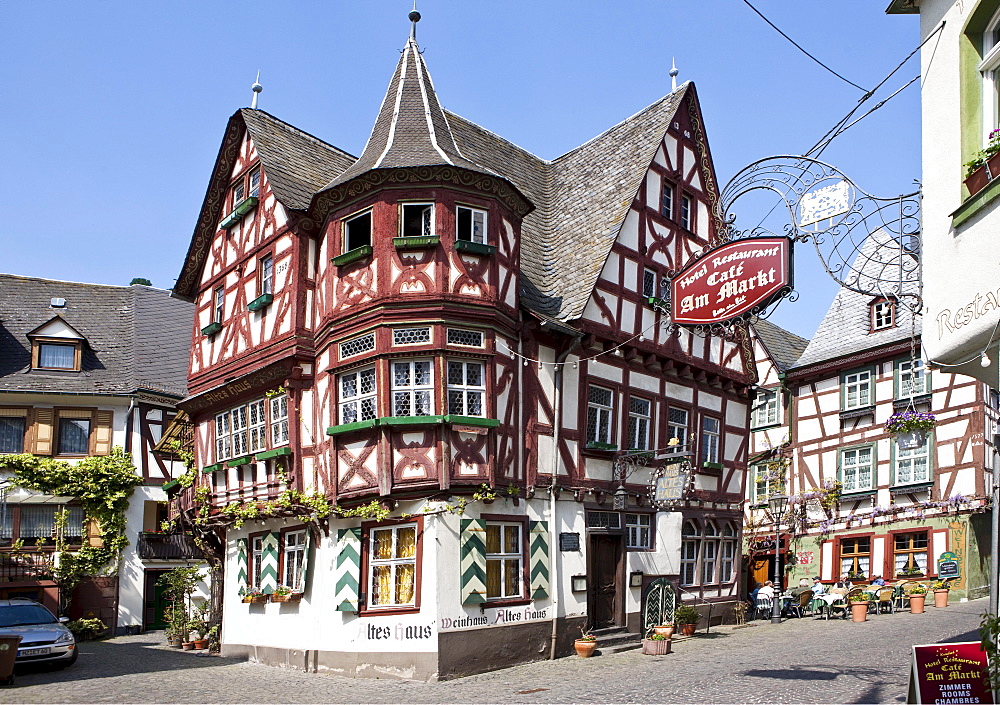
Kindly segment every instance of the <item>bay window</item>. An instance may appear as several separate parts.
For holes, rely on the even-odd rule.
[[[418,360],[416,361],[396,361],[392,363],[392,415],[397,417],[414,416],[425,416],[433,414],[433,385],[432,360]]]
[[[339,375],[339,424],[346,424],[361,421],[368,421],[377,418],[377,393],[375,371],[374,367]]]
[[[482,362],[448,361],[447,365],[448,373],[447,395],[448,401],[448,414],[463,416],[480,417],[485,416],[485,406],[484,402],[486,393],[484,366]]]

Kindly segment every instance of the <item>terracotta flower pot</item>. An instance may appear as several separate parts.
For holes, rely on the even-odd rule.
[[[196,639],[193,643],[194,645],[193,649],[200,650],[207,649],[209,641],[206,637],[206,639]]]
[[[592,656],[597,644],[596,640],[589,640],[577,639],[574,643],[574,647],[578,656],[584,658]]]
[[[682,635],[686,637],[693,636],[695,633],[697,625],[695,624],[681,624],[681,629]]]
[[[181,646],[183,650],[193,650],[194,648],[194,642],[183,642]]]
[[[868,602],[852,602],[851,604],[852,622],[863,622],[867,621]]]
[[[661,635],[667,637],[667,639],[671,639],[675,630],[674,625],[659,625],[653,627],[653,631],[655,635]]]
[[[949,589],[934,589],[934,605],[936,608],[948,606],[949,596]]]
[[[964,182],[969,191],[971,197],[973,196],[985,187],[989,180],[986,171],[985,165],[980,167],[966,178],[965,177]]]
[[[920,614],[924,613],[925,601],[926,594],[915,595],[911,594],[909,599],[910,607],[910,612],[913,614]]]
[[[642,653],[646,655],[665,655],[671,653],[671,649],[672,643],[671,639],[662,640],[642,639]]]

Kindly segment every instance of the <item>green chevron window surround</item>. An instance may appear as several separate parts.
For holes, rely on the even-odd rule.
[[[361,562],[361,547],[362,531],[360,527],[338,530],[337,554],[335,576],[335,600],[336,610],[357,612],[359,608],[359,602]]]
[[[529,531],[529,579],[531,598],[536,599],[547,598],[549,594],[549,542],[547,521],[531,521]]]
[[[486,521],[479,519],[460,519],[460,554],[461,590],[462,604],[479,604],[486,602],[486,548],[485,543]]]
[[[258,581],[258,585],[264,594],[272,594],[278,583],[279,551],[279,534],[275,532],[267,532],[263,538],[261,562],[261,574]]]
[[[244,594],[248,586],[248,542],[246,538],[240,538],[236,540],[237,548],[237,585],[240,596]]]

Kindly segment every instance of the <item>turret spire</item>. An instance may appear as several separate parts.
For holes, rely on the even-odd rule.
[[[258,101],[258,97],[263,88],[259,81],[260,71],[258,70],[256,79],[252,86],[253,95],[251,109],[257,109]]]
[[[413,6],[413,10],[409,13],[408,17],[412,23],[411,26],[410,41],[416,42],[416,27],[421,18],[421,16],[416,7],[416,0],[414,0]]]
[[[672,92],[675,92],[677,89],[677,77],[679,72],[675,64],[674,58],[672,56],[672,67],[669,73],[671,77],[672,81]]]

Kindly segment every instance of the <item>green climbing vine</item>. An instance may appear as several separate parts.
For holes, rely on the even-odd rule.
[[[0,465],[14,471],[13,484],[32,491],[55,495],[72,496],[79,500],[88,519],[96,521],[99,530],[102,546],[85,545],[77,552],[68,552],[62,537],[68,524],[68,512],[60,512],[56,517],[56,550],[60,553],[59,565],[55,573],[56,581],[69,592],[85,577],[115,571],[122,551],[129,543],[126,537],[126,511],[134,488],[142,483],[130,456],[120,447],[115,447],[107,456],[89,456],[74,464],[60,460],[27,454],[0,455]]]

